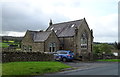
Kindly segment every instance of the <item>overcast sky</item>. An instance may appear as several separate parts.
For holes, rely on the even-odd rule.
[[[1,2],[0,6],[2,7],[2,12],[0,11],[2,14],[0,17],[0,21],[2,18],[2,33],[0,33],[0,35],[15,36],[24,36],[26,30],[45,30],[48,26],[49,20],[52,19],[54,24],[55,23],[64,22],[74,20],[82,19],[85,17],[90,29],[93,29],[94,37],[94,41],[97,42],[114,42],[118,40],[118,1],[120,0],[1,0],[0,2]]]

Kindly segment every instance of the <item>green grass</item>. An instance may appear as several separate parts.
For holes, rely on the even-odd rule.
[[[14,41],[7,41],[10,43],[14,43]]]
[[[46,73],[57,72],[61,70],[62,69],[66,68],[70,68],[70,66],[68,66],[62,63],[58,62],[53,62],[47,61],[49,62],[17,62],[3,63],[2,68],[3,68],[2,71],[2,75],[41,75]]]
[[[8,44],[6,43],[1,43],[0,41],[0,47],[4,48],[8,47]]]
[[[15,43],[14,41],[9,41],[11,42],[6,43],[8,42],[0,42],[0,48],[6,48],[10,46],[8,45],[19,45],[19,43]]]
[[[120,62],[120,59],[101,59],[96,61],[102,61],[113,62]]]

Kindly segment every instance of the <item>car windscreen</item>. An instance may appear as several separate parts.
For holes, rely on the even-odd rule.
[[[67,54],[67,52],[59,51],[56,53],[61,54]]]

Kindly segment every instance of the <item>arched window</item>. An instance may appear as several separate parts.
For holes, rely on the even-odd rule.
[[[83,32],[81,36],[81,48],[87,49],[88,41],[88,36],[86,32]]]

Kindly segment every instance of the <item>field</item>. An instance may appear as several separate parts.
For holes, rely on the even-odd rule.
[[[5,42],[7,41],[3,42],[0,42],[0,48],[6,48],[10,46],[14,46],[19,47],[20,43],[18,42],[11,41]]]
[[[4,48],[8,47],[8,44],[6,43],[1,43],[0,41],[0,49],[1,47]]]
[[[3,63],[2,68],[3,68],[2,71],[2,75],[41,75],[46,73],[57,72],[61,70],[61,69],[70,68],[70,66],[68,66],[59,62],[56,62],[52,61],[54,62],[49,61],[47,62],[17,62]]]

